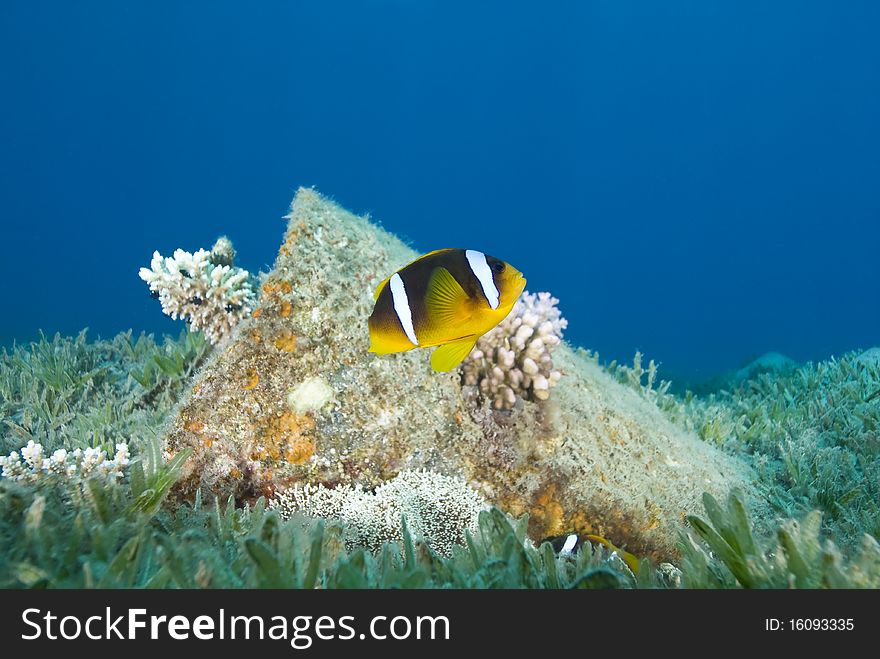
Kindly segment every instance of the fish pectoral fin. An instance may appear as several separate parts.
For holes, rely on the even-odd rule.
[[[442,345],[436,348],[432,354],[431,359],[431,365],[434,370],[438,372],[446,372],[451,370],[458,366],[468,355],[474,347],[478,337],[472,335]]]
[[[431,273],[426,290],[425,305],[430,325],[438,329],[452,328],[469,320],[472,314],[472,306],[468,295],[451,273],[445,267],[437,267]]]

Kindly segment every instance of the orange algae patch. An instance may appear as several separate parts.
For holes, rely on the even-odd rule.
[[[297,343],[297,337],[292,332],[286,331],[275,339],[274,344],[277,349],[286,352],[292,352],[295,350]]]
[[[245,383],[242,387],[246,390],[252,390],[258,385],[259,381],[259,376],[255,368],[251,368],[247,370]]]
[[[543,492],[539,495],[535,501],[535,509],[533,512],[534,516],[542,521],[545,531],[545,535],[559,535],[565,532],[564,525],[564,511],[563,507],[554,497],[556,494],[556,487],[555,483],[550,483]]]
[[[192,419],[184,424],[184,429],[190,432],[195,433],[201,433],[204,429],[204,423],[196,419]]]
[[[588,534],[594,531],[592,524],[587,517],[584,512],[580,511],[573,515],[569,527],[574,531],[580,534]]]
[[[526,511],[524,504],[520,499],[505,499],[504,504],[504,509],[511,515],[516,518],[522,516]]]
[[[306,230],[307,226],[302,221],[296,230],[291,228],[285,235],[285,241],[279,250],[281,254],[286,255],[291,254],[293,247],[298,239],[300,232]]]
[[[306,438],[290,442],[285,452],[284,458],[288,462],[294,464],[302,464],[312,457],[315,451],[315,446],[314,441],[310,438]]]
[[[262,314],[262,309],[263,308],[259,307],[252,312],[252,317],[257,318],[259,318]]]
[[[252,452],[251,459],[262,460],[268,459],[275,461],[282,459],[293,464],[302,464],[312,457],[315,451],[314,439],[308,435],[315,427],[315,420],[309,415],[298,415],[291,411],[286,411],[276,417],[272,418],[264,428],[261,434],[262,443]]]
[[[282,317],[287,317],[291,314],[292,308],[292,304],[289,300],[280,299],[281,296],[289,294],[292,290],[292,284],[286,280],[266,281],[262,286],[264,301],[272,305],[272,296],[278,296],[274,301],[275,305],[280,307],[279,314]],[[252,315],[257,318],[262,312],[258,314],[256,312]]]
[[[263,294],[270,295],[277,293],[287,294],[292,291],[292,286],[290,282],[285,280],[278,281],[266,281],[262,286]]]
[[[661,522],[659,518],[660,512],[656,504],[650,501],[646,501],[646,506],[649,510],[649,517],[646,523],[642,525],[641,530],[642,532],[651,531],[659,527]]]

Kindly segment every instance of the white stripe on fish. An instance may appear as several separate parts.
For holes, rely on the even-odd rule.
[[[466,250],[465,254],[472,271],[477,278],[488,301],[490,306],[493,310],[498,308],[500,295],[493,277],[492,271],[488,264],[484,253],[474,250]]]
[[[409,340],[415,347],[419,345],[415,332],[410,306],[404,284],[399,274],[395,273],[391,278],[389,284],[391,289],[394,309]]]
[[[565,542],[559,553],[562,554],[570,554],[575,547],[578,541],[578,534],[572,534],[567,537]]]

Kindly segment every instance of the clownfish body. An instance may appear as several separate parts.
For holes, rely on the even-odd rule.
[[[370,352],[381,354],[403,352],[416,348],[438,346],[431,356],[431,364],[435,371],[448,371],[456,367],[472,350],[478,338],[493,328],[508,315],[525,287],[526,280],[517,269],[504,262],[475,250],[441,249],[426,254],[401,269],[379,284],[374,295],[375,305],[368,322],[371,341]]]
[[[570,533],[570,534],[548,538],[544,541],[550,543],[557,554],[570,556],[575,554],[580,551],[584,544],[584,540],[596,545],[603,545],[609,553],[617,553],[635,575],[639,572],[640,561],[636,556],[629,552],[617,547],[604,537],[592,534],[588,534],[580,535],[576,533]]]

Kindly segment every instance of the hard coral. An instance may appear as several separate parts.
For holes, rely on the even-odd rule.
[[[478,385],[483,395],[491,400],[496,409],[512,409],[519,398],[530,400],[547,400],[550,388],[561,378],[561,373],[554,369],[551,353],[560,342],[567,323],[556,306],[559,301],[546,292],[531,294],[525,291],[509,316],[496,327],[478,340],[476,347],[463,363],[465,385]]]
[[[227,337],[240,320],[250,315],[256,303],[256,294],[247,271],[232,265],[234,254],[231,242],[223,236],[215,244],[210,252],[202,249],[193,254],[180,249],[175,251],[173,257],[162,257],[158,251],[154,252],[150,268],[141,268],[139,275],[149,286],[152,294],[159,299],[164,313],[175,319],[179,317],[186,320],[194,330],[203,330],[211,344],[217,344]]]
[[[127,443],[116,443],[116,453],[111,459],[105,450],[90,447],[83,450],[78,448],[69,452],[63,448],[55,450],[51,455],[44,455],[42,445],[31,440],[18,451],[13,451],[7,456],[0,456],[0,478],[33,483],[37,482],[51,474],[60,475],[70,479],[85,479],[96,476],[112,481],[122,478],[129,463],[130,454]]]
[[[400,472],[398,476],[378,486],[372,494],[357,486],[342,486],[332,489],[319,486],[295,487],[278,495],[269,503],[285,517],[291,517],[297,510],[308,516],[344,521],[346,545],[350,548],[365,547],[374,552],[379,551],[385,542],[402,542],[401,516],[405,517],[408,530],[443,555],[450,555],[453,545],[465,545],[465,531],[469,530],[476,535],[479,512],[489,507],[484,498],[462,480],[426,470]]]

